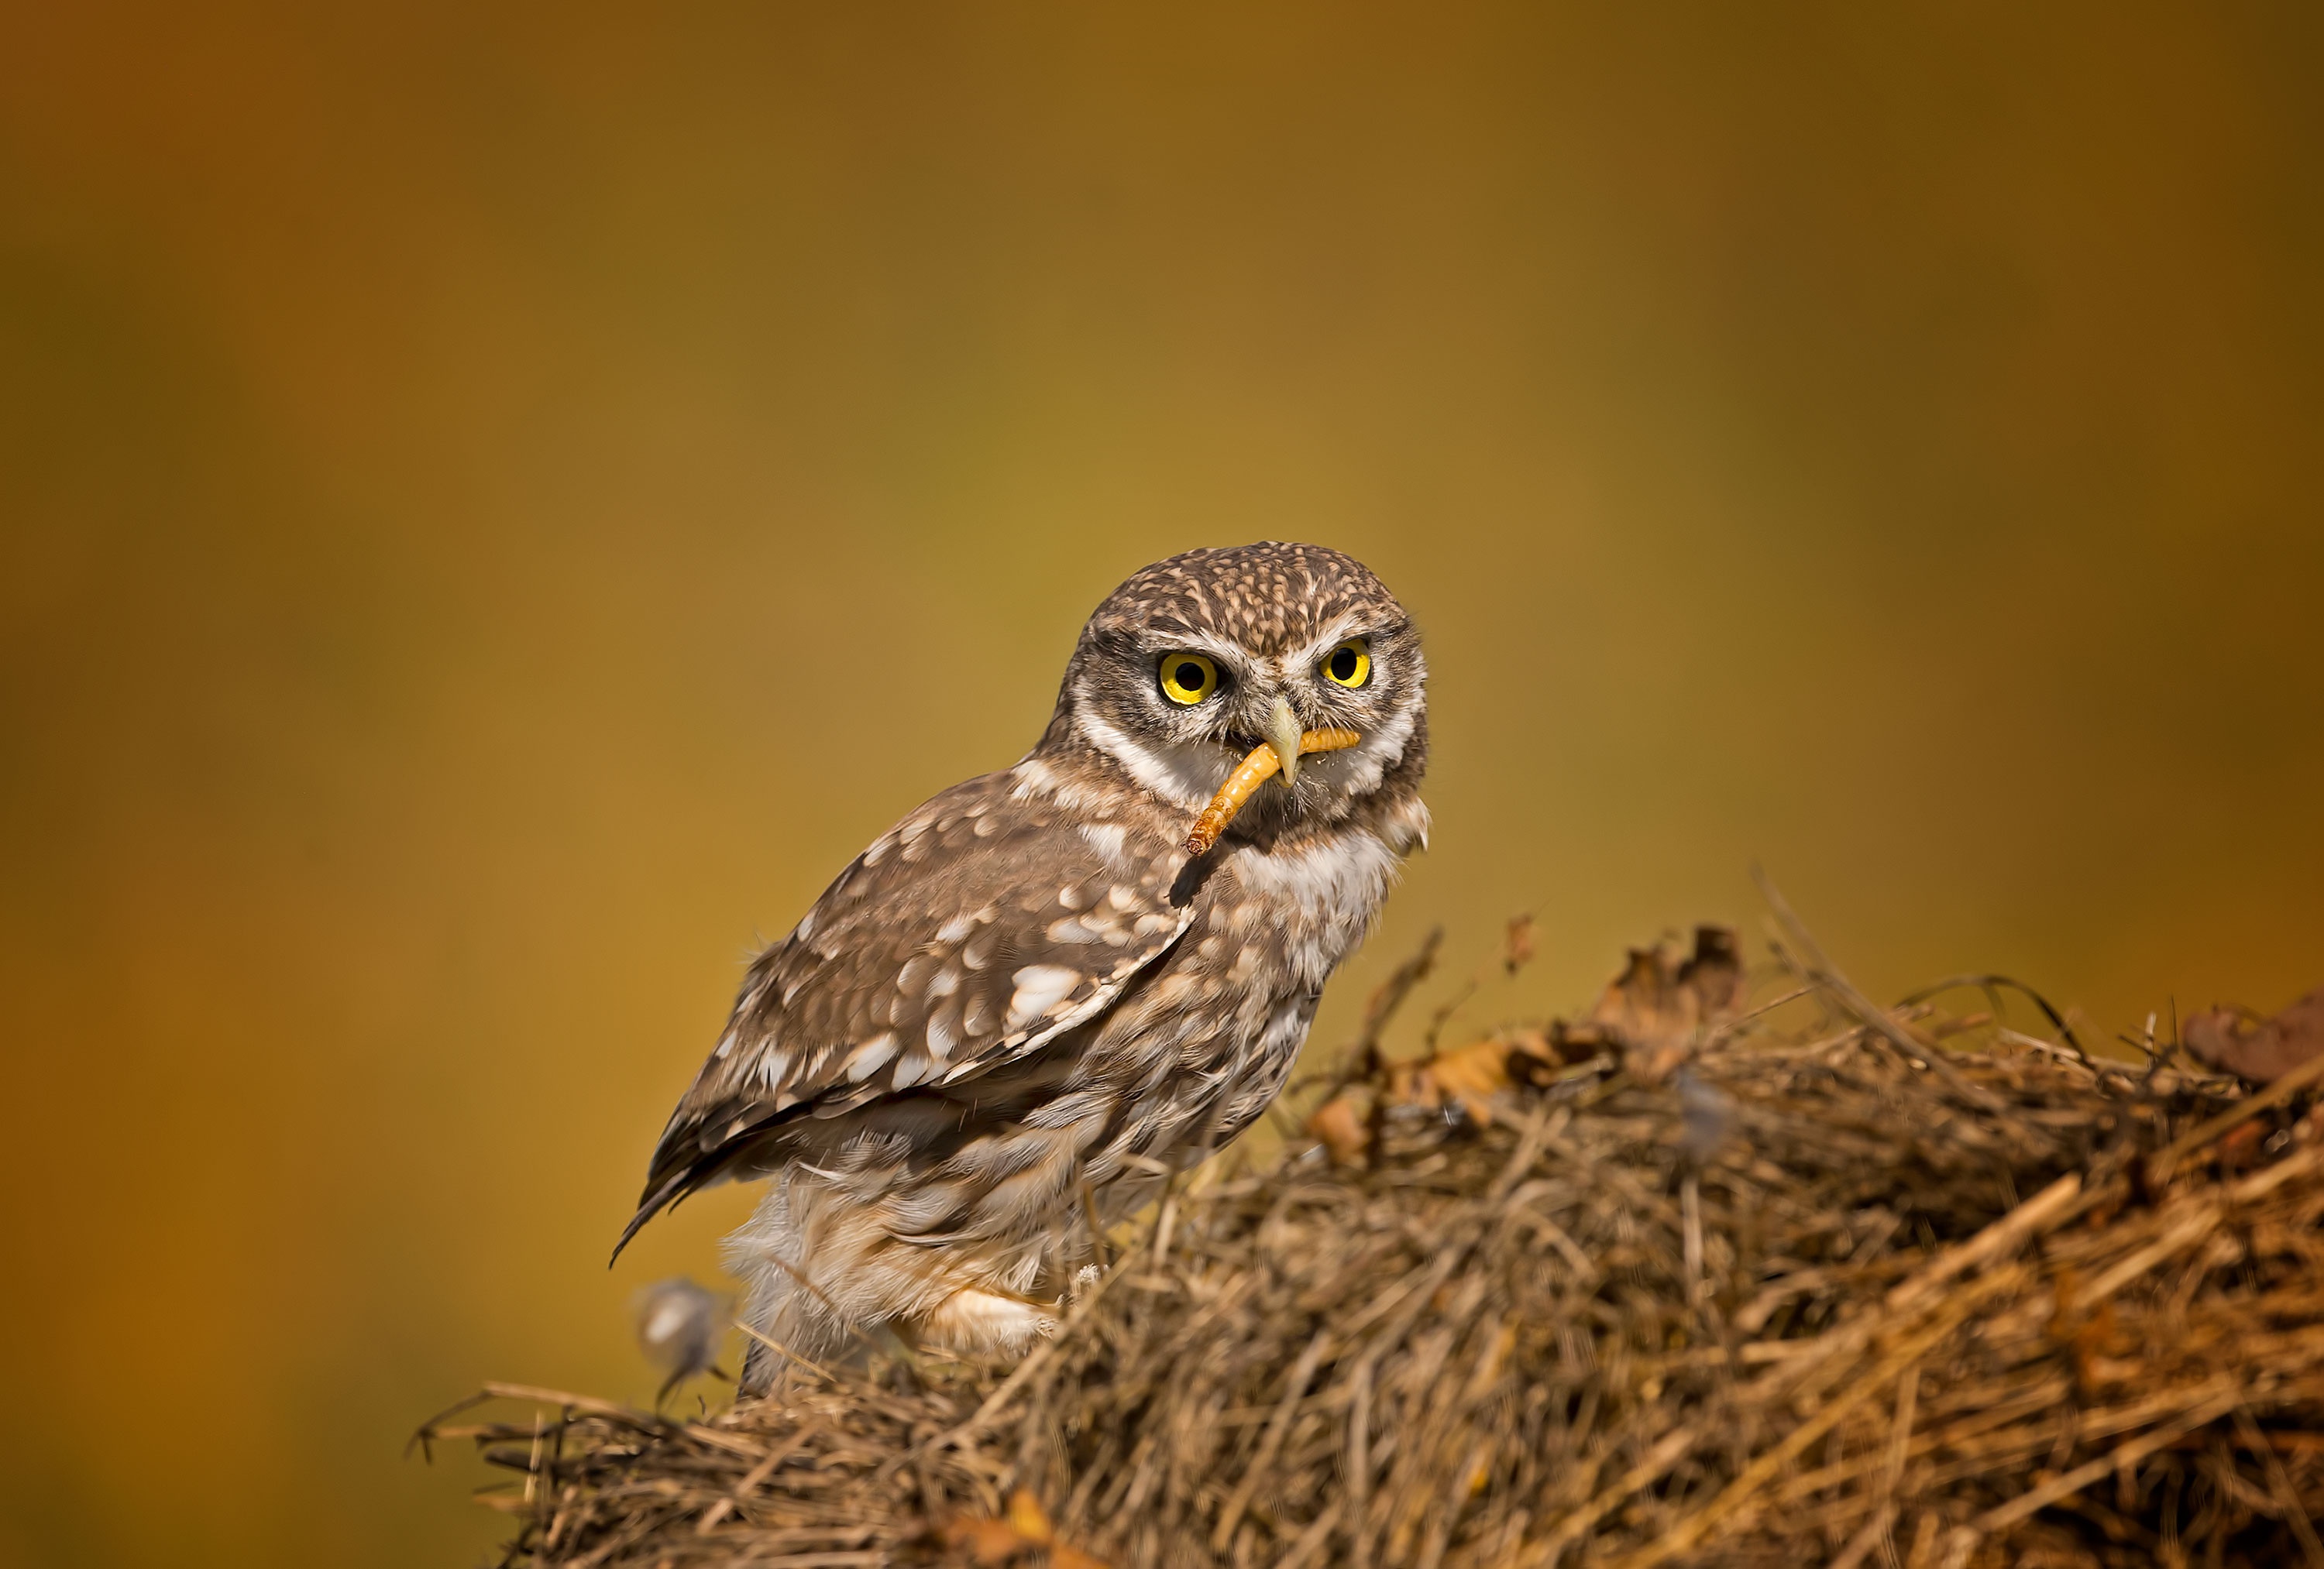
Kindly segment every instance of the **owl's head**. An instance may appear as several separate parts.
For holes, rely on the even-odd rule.
[[[1425,666],[1417,633],[1402,606],[1372,573],[1354,558],[1326,546],[1271,543],[1186,552],[1140,570],[1111,594],[1089,619],[1066,672],[1057,710],[1040,750],[1050,755],[1091,751],[1118,766],[1138,787],[1192,814],[1207,803],[1239,762],[1260,745],[1272,745],[1285,764],[1277,784],[1262,788],[1240,820],[1246,832],[1270,833],[1298,821],[1337,821],[1384,791],[1411,793],[1426,757]],[[1336,729],[1355,732],[1358,742],[1343,750],[1297,756],[1300,732]]]

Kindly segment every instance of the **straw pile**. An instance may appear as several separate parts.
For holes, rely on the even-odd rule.
[[[2160,1051],[2140,1067],[2089,1058],[2054,1014],[2039,1037],[1977,1015],[1872,1007],[1795,932],[1782,1006],[1741,1013],[1731,940],[1710,928],[1690,955],[1641,952],[1589,1022],[1513,1032],[1400,1069],[1379,1060],[1379,1032],[1425,959],[1377,998],[1365,1044],[1308,1124],[1321,1140],[1263,1171],[1203,1169],[1132,1235],[1053,1342],[1011,1370],[936,1362],[794,1373],[776,1397],[693,1423],[551,1391],[494,1386],[534,1408],[519,1419],[430,1427],[428,1438],[472,1437],[522,1480],[488,1500],[515,1515],[511,1565],[761,1564],[1452,1565],[2324,1565],[2324,1113],[2307,1115],[2324,1058],[2257,1093]]]

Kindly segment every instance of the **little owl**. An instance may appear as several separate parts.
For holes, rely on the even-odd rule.
[[[640,1209],[622,1237],[693,1190],[729,1179],[772,1179],[752,1218],[728,1240],[725,1258],[745,1285],[744,1322],[794,1354],[820,1359],[881,1332],[964,1353],[1015,1354],[1054,1330],[1066,1285],[1094,1252],[1090,1224],[1111,1225],[1152,1197],[1163,1178],[1223,1145],[1257,1117],[1283,1087],[1327,978],[1366,932],[1404,856],[1425,842],[1425,669],[1418,636],[1396,598],[1351,556],[1317,546],[1265,543],[1187,552],[1139,571],[1100,604],[1081,633],[1046,733],[1015,766],[949,788],[910,813],[844,868],[793,931],[751,964],[728,1023],[654,1150]],[[1249,756],[1243,776],[1280,769],[1198,854],[1189,827]],[[782,1359],[754,1342],[743,1386],[763,1390]]]

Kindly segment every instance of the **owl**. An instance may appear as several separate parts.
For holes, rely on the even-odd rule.
[[[784,1359],[840,1356],[881,1335],[958,1353],[1010,1357],[1055,1331],[1062,1297],[1095,1252],[1094,1233],[1149,1202],[1164,1179],[1223,1145],[1259,1116],[1283,1087],[1328,977],[1367,932],[1405,857],[1425,843],[1426,669],[1416,629],[1384,584],[1351,555],[1313,545],[1266,543],[1184,553],[1139,571],[1100,603],[1079,636],[1047,729],[1016,766],[950,788],[911,812],[844,868],[790,933],[752,962],[724,1032],[661,1133],[625,1243],[650,1217],[697,1188],[732,1179],[768,1181],[756,1212],[724,1247],[753,1338],[743,1389],[762,1391]],[[1190,845],[1190,827],[1246,760],[1274,769],[1205,849]],[[1333,750],[1301,756],[1311,732],[1338,732]]]

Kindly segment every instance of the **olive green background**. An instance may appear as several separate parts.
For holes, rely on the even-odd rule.
[[[1343,1039],[1363,989],[1437,920],[1464,966],[1518,907],[1539,911],[1543,960],[1475,1016],[1582,1004],[1627,944],[1702,916],[1757,921],[1746,868],[1760,860],[1870,991],[1989,966],[2034,979],[2106,1035],[2222,998],[2273,1008],[2324,977],[2324,14],[2310,5],[519,6],[58,5],[11,0],[0,49],[0,1173],[6,1185],[0,1562],[47,1564],[454,1564],[480,1557],[498,1522],[464,1500],[475,1463],[398,1460],[411,1425],[490,1375],[648,1396],[625,1316],[640,1282],[713,1263],[746,1194],[697,1201],[604,1269],[662,1117],[713,1036],[752,945],[781,934],[844,859],[919,799],[1030,744],[1080,619],[1130,569],[1188,545],[1294,537],[1353,550],[1402,594],[1431,638],[1438,833],[1318,1026]]]

